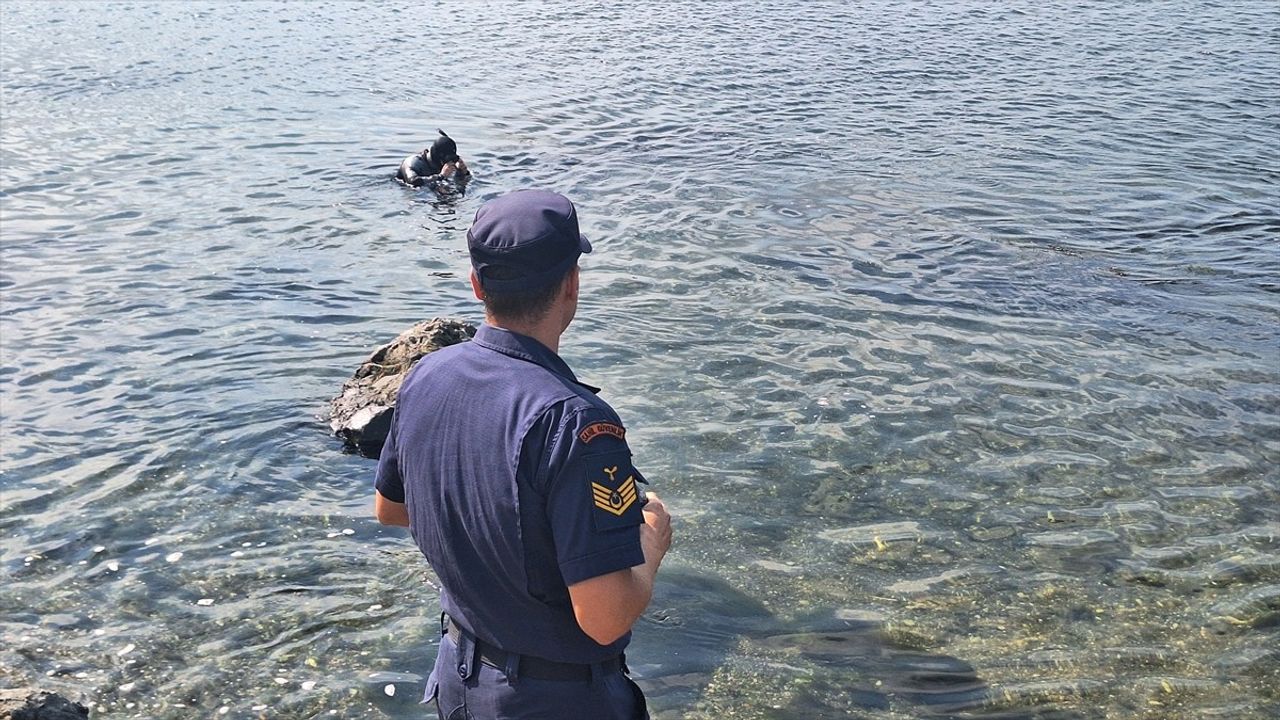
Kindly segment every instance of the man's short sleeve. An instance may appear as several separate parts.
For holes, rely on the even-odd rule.
[[[394,410],[386,440],[380,453],[375,478],[375,487],[378,493],[388,500],[398,503],[404,503],[405,495],[402,478],[400,474],[396,444],[397,426]]]
[[[641,509],[645,501],[642,486],[646,481],[634,467],[623,427],[609,413],[594,408],[569,414],[561,424],[549,456],[551,461],[547,477],[547,509],[562,577],[567,585],[641,564],[645,561],[639,539],[639,526],[643,521]]]

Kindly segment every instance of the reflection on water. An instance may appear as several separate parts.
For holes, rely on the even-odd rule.
[[[5,3],[0,9],[4,104],[0,135],[0,411],[0,684],[35,683],[92,700],[98,717],[414,717],[437,638],[437,582],[403,532],[377,527],[369,514],[370,461],[343,453],[315,416],[369,349],[427,316],[479,317],[467,285],[463,232],[481,202],[513,187],[548,186],[573,196],[599,252],[587,258],[583,308],[563,347],[566,359],[622,412],[639,461],[676,516],[676,545],[629,657],[658,718],[1271,718],[1280,712],[1280,252],[1277,10],[1270,3],[1000,5],[870,3],[849,6],[812,3],[477,5],[398,9],[352,5]],[[443,126],[476,173],[465,194],[444,197],[397,186],[393,170]],[[428,27],[458,43],[425,60],[392,50]]]

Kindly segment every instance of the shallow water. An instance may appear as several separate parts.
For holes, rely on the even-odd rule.
[[[479,317],[465,282],[464,228],[483,200],[519,186],[551,186],[575,199],[598,251],[586,263],[583,306],[562,353],[624,416],[639,464],[676,515],[676,543],[629,657],[657,718],[1166,717],[1267,718],[1280,712],[1280,121],[1280,12],[1273,3],[892,3],[457,4],[399,9],[348,4],[5,4],[1,6],[0,381],[0,684],[36,683],[93,701],[97,718],[414,717],[436,643],[436,581],[404,534],[369,518],[372,461],[345,454],[316,416],[368,350],[423,317]],[[390,181],[398,160],[427,143],[438,125],[448,130],[477,174],[464,197],[441,200]]]

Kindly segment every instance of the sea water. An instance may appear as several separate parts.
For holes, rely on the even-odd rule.
[[[582,306],[562,345],[562,356],[622,414],[637,462],[674,514],[674,545],[627,657],[656,718],[1268,718],[1280,713],[1280,56],[1275,2],[507,3],[16,3],[0,5],[0,246],[0,685],[37,685],[92,702],[96,718],[415,717],[438,637],[438,583],[404,532],[371,519],[372,461],[344,452],[318,416],[368,351],[425,317],[481,318],[466,281],[465,229],[481,202],[517,187],[550,187],[573,198],[597,251],[585,259]],[[476,176],[460,197],[403,188],[391,179],[400,159],[428,145],[439,127],[454,137]]]

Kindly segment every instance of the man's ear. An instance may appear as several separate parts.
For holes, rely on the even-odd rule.
[[[579,265],[575,265],[570,271],[568,280],[565,284],[565,296],[567,300],[577,300],[580,286],[580,271],[581,269]]]
[[[470,273],[470,281],[475,297],[479,300],[484,301],[485,298],[479,276],[473,268]]]

